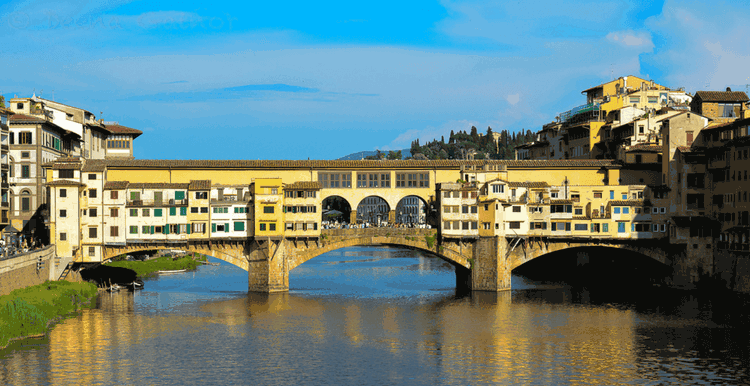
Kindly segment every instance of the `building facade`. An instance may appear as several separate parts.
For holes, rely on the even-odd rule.
[[[132,158],[132,141],[143,132],[114,123],[107,123],[96,120],[94,115],[89,111],[34,96],[30,98],[11,98],[7,124],[8,130],[6,134],[8,183],[4,192],[7,211],[7,222],[27,236],[47,242],[49,238],[45,223],[48,213],[48,195],[43,186],[47,176],[42,164],[52,162],[62,157],[77,157],[85,159]]]

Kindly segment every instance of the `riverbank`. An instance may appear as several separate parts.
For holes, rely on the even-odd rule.
[[[138,277],[141,278],[152,276],[156,274],[160,271],[185,270],[191,270],[195,269],[205,261],[206,257],[202,255],[195,257],[189,255],[181,258],[175,259],[169,256],[165,256],[154,259],[143,261],[116,261],[105,264],[106,266],[122,268],[126,268],[135,271]]]
[[[49,281],[38,285],[15,290],[8,295],[0,296],[0,349],[5,348],[10,341],[45,335],[53,323],[82,309],[90,306],[97,293],[97,286],[91,283],[83,282]]]

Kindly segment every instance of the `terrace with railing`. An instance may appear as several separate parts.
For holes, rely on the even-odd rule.
[[[587,104],[578,106],[560,114],[559,116],[562,123],[572,124],[573,123],[579,123],[593,121],[597,121],[602,119],[600,105],[598,102],[594,102]]]

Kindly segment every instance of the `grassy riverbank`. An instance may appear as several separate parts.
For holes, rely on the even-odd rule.
[[[73,283],[73,282],[62,281],[48,282],[42,284],[13,291],[9,295],[0,296],[0,349],[4,348],[10,340],[43,335],[48,331],[50,325],[57,320],[90,306],[97,293],[96,285],[86,282]]]
[[[127,268],[135,271],[138,277],[146,277],[152,275],[158,271],[171,270],[194,269],[202,263],[200,262],[206,260],[205,256],[200,255],[194,259],[192,256],[189,255],[184,257],[173,260],[170,256],[165,256],[150,260],[144,261],[116,261],[105,264],[108,266],[124,268]]]

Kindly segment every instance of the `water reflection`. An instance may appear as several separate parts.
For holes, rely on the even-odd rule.
[[[247,274],[230,266],[206,267],[191,275],[150,280],[142,293],[103,294],[97,308],[56,326],[47,340],[32,340],[0,354],[0,384],[402,384],[630,384],[737,384],[748,383],[747,310],[743,298],[707,301],[704,297],[656,289],[651,292],[535,283],[513,276],[514,290],[500,293],[475,292],[467,296],[455,294],[452,267],[437,259],[410,251],[361,248],[315,258],[292,271],[290,294],[249,294],[240,289]]]

